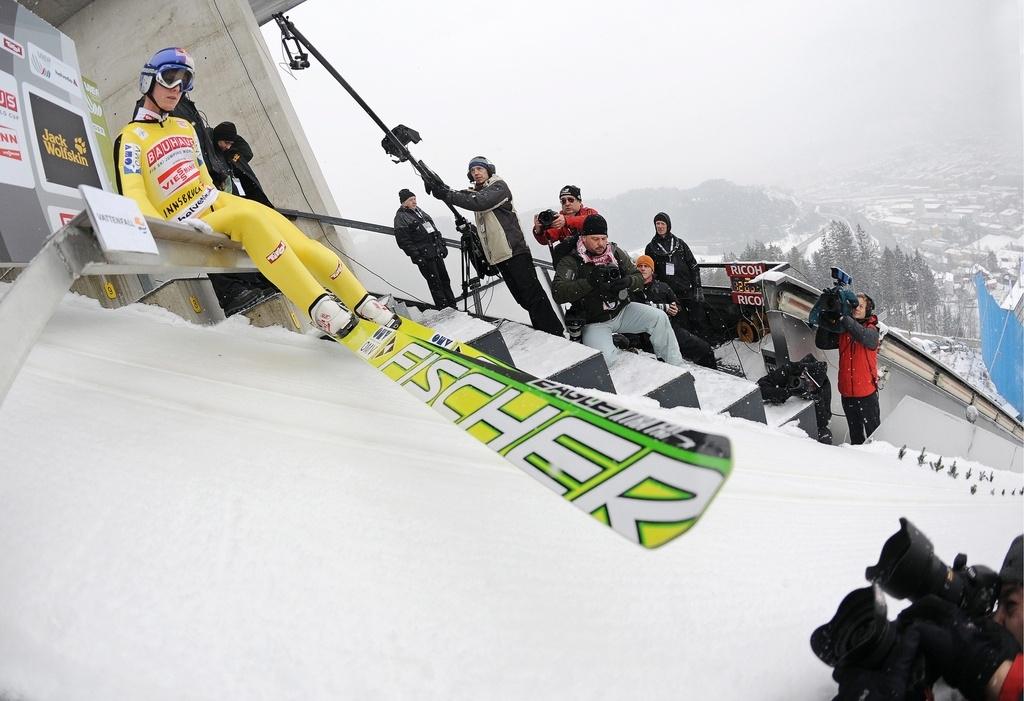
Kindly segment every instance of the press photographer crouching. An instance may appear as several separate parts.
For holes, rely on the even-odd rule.
[[[839,268],[832,268],[832,275],[836,282],[831,290],[824,290],[809,319],[811,325],[818,325],[815,340],[816,347],[825,350],[839,349],[839,365],[837,373],[838,387],[844,412],[848,422],[850,443],[856,445],[864,443],[867,437],[880,425],[878,390],[877,352],[880,340],[877,317],[874,313],[874,300],[864,293],[854,295],[848,288],[853,279]]]
[[[654,352],[667,363],[683,366],[683,360],[668,317],[664,312],[648,305],[628,301],[630,290],[640,290],[644,280],[626,253],[608,241],[607,221],[600,215],[590,215],[585,220],[575,250],[560,259],[552,285],[554,300],[560,304],[573,304],[566,316],[568,326],[572,318],[582,321],[582,343],[601,351],[610,365],[620,352],[613,342],[613,334],[649,333]]]
[[[872,586],[855,590],[844,598],[832,620],[815,630],[810,639],[812,650],[823,662],[835,668],[832,676],[840,685],[834,701],[915,701],[933,698],[931,688],[940,678],[970,701],[1018,701],[1024,693],[1024,668],[1021,651],[1024,622],[1021,610],[1022,582],[1022,535],[1013,540],[999,573],[979,564],[968,567],[965,554],[958,554],[951,568],[935,556],[931,541],[905,518],[900,519],[901,529],[884,544],[878,564],[865,569]],[[888,620],[884,593],[915,602],[892,621]]]

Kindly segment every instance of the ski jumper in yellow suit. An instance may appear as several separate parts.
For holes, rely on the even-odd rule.
[[[217,190],[202,157],[198,140],[192,125],[186,120],[140,108],[132,121],[121,131],[117,164],[123,194],[136,201],[144,215],[179,222],[198,216],[213,229],[240,243],[258,269],[294,303],[308,312],[315,301],[323,295],[325,287],[338,296],[348,309],[355,309],[367,294],[364,287],[336,254],[319,242],[309,238],[278,212],[259,203]]]

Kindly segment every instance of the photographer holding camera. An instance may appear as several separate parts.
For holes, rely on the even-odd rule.
[[[812,648],[823,661],[835,667],[833,678],[840,684],[836,701],[898,701],[931,698],[930,687],[941,677],[970,701],[1019,701],[1024,693],[1024,660],[1021,645],[1024,629],[1022,614],[1022,536],[1017,536],[1011,544],[998,575],[985,566],[966,567],[966,556],[958,555],[951,569],[934,556],[930,541],[905,519],[901,519],[901,530],[886,542],[879,564],[867,569],[866,575],[877,583],[871,589],[857,590],[846,597],[832,621],[817,629],[811,639]],[[880,591],[868,595],[876,599],[872,607],[861,595],[879,588],[899,598],[909,598],[915,602],[898,616],[895,624],[886,620],[884,600],[879,604]],[[993,615],[988,613],[997,600],[999,606]]]
[[[601,351],[609,364],[620,354],[613,341],[613,333],[649,333],[655,353],[669,364],[683,366],[683,360],[668,317],[665,313],[651,306],[630,301],[629,293],[642,287],[644,280],[626,253],[608,241],[607,223],[603,216],[594,214],[586,217],[575,249],[560,260],[552,285],[554,300],[560,304],[571,303],[572,307],[566,317],[579,315],[583,319],[582,343]]]
[[[587,217],[599,213],[595,209],[583,206],[580,187],[566,184],[559,192],[561,210],[557,213],[552,210],[545,210],[534,216],[533,233],[538,242],[550,248],[553,263],[556,267],[563,256],[573,251],[577,243],[577,238]]]
[[[564,329],[539,280],[513,204],[512,192],[506,182],[496,174],[496,167],[485,156],[475,156],[469,161],[467,177],[471,184],[470,188],[458,191],[451,189],[435,174],[429,172],[422,174],[427,193],[448,204],[473,211],[481,245],[488,264],[497,268],[514,299],[529,315],[533,328],[561,337]]]
[[[821,319],[835,320],[835,323],[824,323],[818,327],[815,339],[816,347],[823,350],[839,350],[838,387],[842,405],[849,426],[850,444],[861,445],[880,424],[880,413],[878,395],[877,351],[880,340],[877,317],[874,313],[874,301],[865,293],[856,294],[858,305],[852,309],[837,286],[822,295],[826,309]]]

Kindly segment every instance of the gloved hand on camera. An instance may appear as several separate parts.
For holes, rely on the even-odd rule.
[[[607,291],[613,293],[623,291],[629,288],[631,281],[628,276],[623,276],[607,282]]]
[[[832,676],[839,684],[838,694],[832,701],[905,701],[910,684],[911,672],[919,645],[919,633],[911,629],[903,633],[880,667],[876,669],[870,669],[853,666],[837,666]]]
[[[898,618],[900,624],[918,632],[920,639],[920,647],[931,669],[944,678],[946,682],[960,691],[970,701],[984,699],[987,684],[1002,663],[1015,658],[1021,651],[1021,646],[1007,629],[990,618],[973,618],[957,606],[934,595],[923,598],[902,612]]]
[[[446,193],[450,192],[450,188],[445,184],[437,174],[427,170],[422,175],[424,186],[426,193],[435,197],[443,200]]]
[[[197,217],[190,217],[181,222],[200,233],[211,235],[215,234],[214,230],[208,223]]]

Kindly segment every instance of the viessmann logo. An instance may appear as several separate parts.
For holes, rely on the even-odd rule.
[[[47,153],[51,156],[82,166],[89,167],[90,163],[87,157],[88,149],[84,138],[74,137],[73,144],[70,148],[64,135],[52,132],[45,128],[40,137]]]

